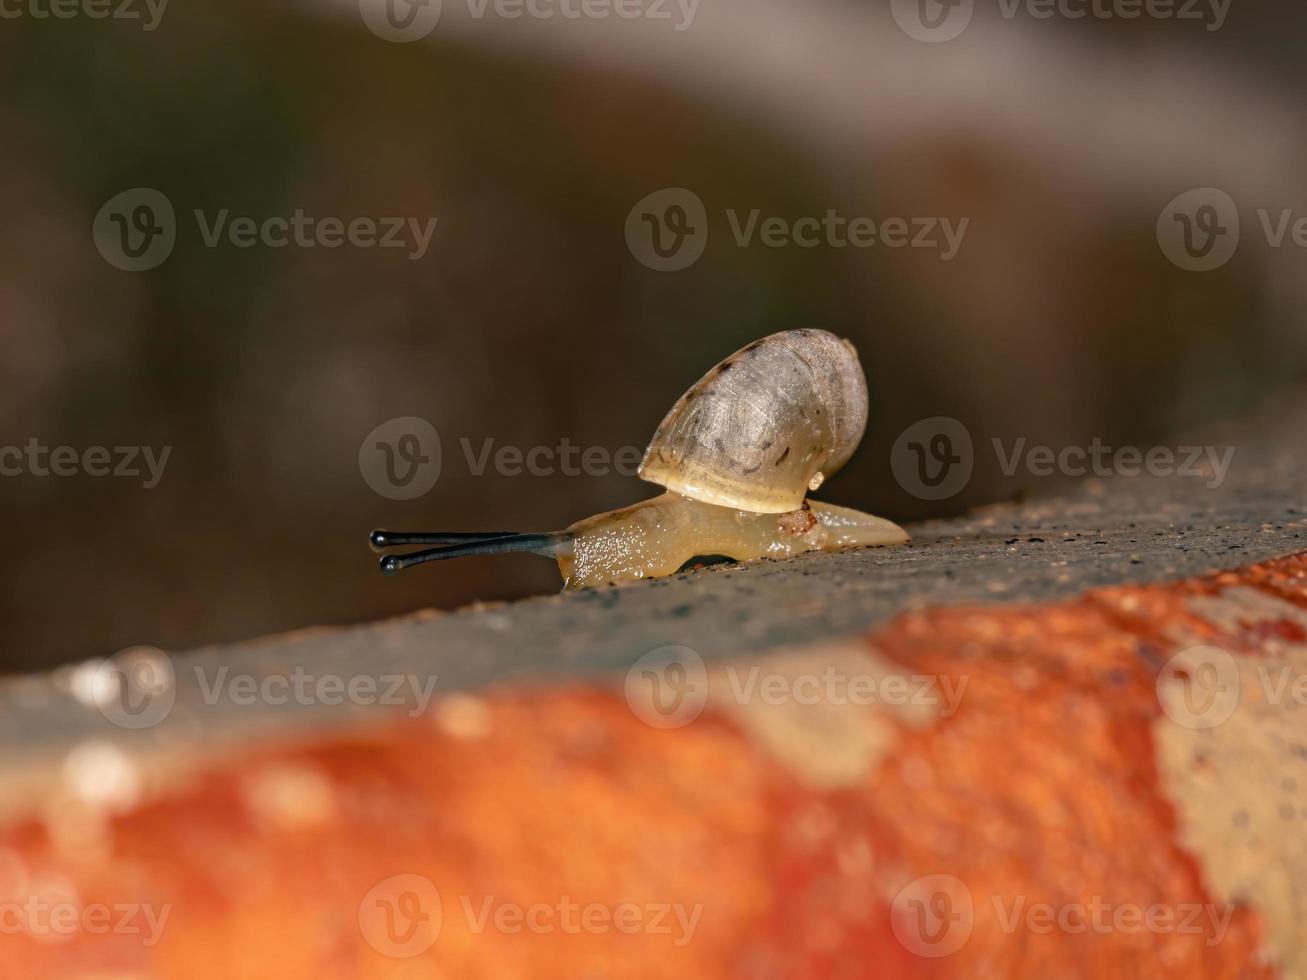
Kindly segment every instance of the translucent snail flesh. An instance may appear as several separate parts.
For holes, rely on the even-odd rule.
[[[667,492],[649,500],[579,521],[563,531],[541,534],[481,533],[372,532],[373,548],[425,544],[438,546],[407,555],[387,555],[380,562],[387,575],[412,565],[470,554],[525,551],[556,557],[567,590],[673,574],[696,556],[719,555],[738,561],[906,542],[909,535],[889,520],[804,498],[848,460],[862,438],[869,409],[865,379],[852,344],[827,332],[807,329],[778,333],[754,342],[721,362],[678,400],[656,431],[639,468],[640,478],[665,487]]]

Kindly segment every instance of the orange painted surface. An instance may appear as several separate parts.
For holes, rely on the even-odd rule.
[[[195,775],[171,794],[112,817],[29,822],[0,831],[0,894],[76,910],[82,925],[65,936],[0,920],[0,976],[316,980],[340,978],[683,977],[1173,977],[1274,977],[1276,965],[1260,963],[1264,917],[1257,908],[1219,903],[1205,883],[1200,859],[1177,844],[1175,810],[1160,785],[1151,729],[1161,712],[1154,684],[1178,623],[1246,658],[1268,634],[1300,643],[1303,629],[1292,618],[1213,624],[1194,617],[1187,600],[1244,585],[1307,609],[1307,560],[1301,557],[1178,585],[1101,590],[1074,601],[1036,607],[956,608],[906,615],[857,643],[910,674],[966,680],[956,714],[916,725],[869,706],[867,723],[888,723],[892,737],[862,777],[843,786],[815,785],[793,761],[783,764],[732,714],[713,705],[686,726],[661,731],[636,718],[618,685],[499,691],[438,706],[433,717],[333,736],[328,742],[255,751]],[[85,910],[104,905],[118,917],[136,902],[168,917],[152,933],[141,910],[108,934],[91,934]]]

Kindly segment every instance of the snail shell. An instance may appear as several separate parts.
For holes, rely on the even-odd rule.
[[[847,461],[860,442],[868,417],[868,397],[864,373],[851,343],[823,330],[802,329],[777,333],[754,342],[719,363],[678,400],[658,428],[641,463],[638,476],[691,499],[756,513],[783,513],[799,509],[806,495]]]

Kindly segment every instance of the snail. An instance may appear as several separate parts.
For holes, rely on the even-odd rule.
[[[853,344],[826,331],[800,328],[757,340],[719,363],[677,401],[655,432],[637,472],[643,480],[665,487],[665,492],[649,500],[581,520],[562,531],[547,533],[442,533],[373,531],[369,541],[376,551],[398,546],[437,545],[427,550],[381,558],[381,571],[387,575],[421,563],[475,554],[529,552],[556,558],[567,590],[673,574],[697,556],[720,556],[738,561],[906,542],[908,534],[891,521],[849,509],[805,499],[850,458],[863,436],[869,410],[866,381]]]

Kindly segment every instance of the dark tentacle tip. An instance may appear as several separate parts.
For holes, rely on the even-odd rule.
[[[399,556],[389,555],[381,559],[379,565],[382,574],[388,576],[395,574],[402,569]]]
[[[373,530],[369,536],[369,541],[370,547],[376,550],[384,549],[387,545],[388,532],[381,530]]]

